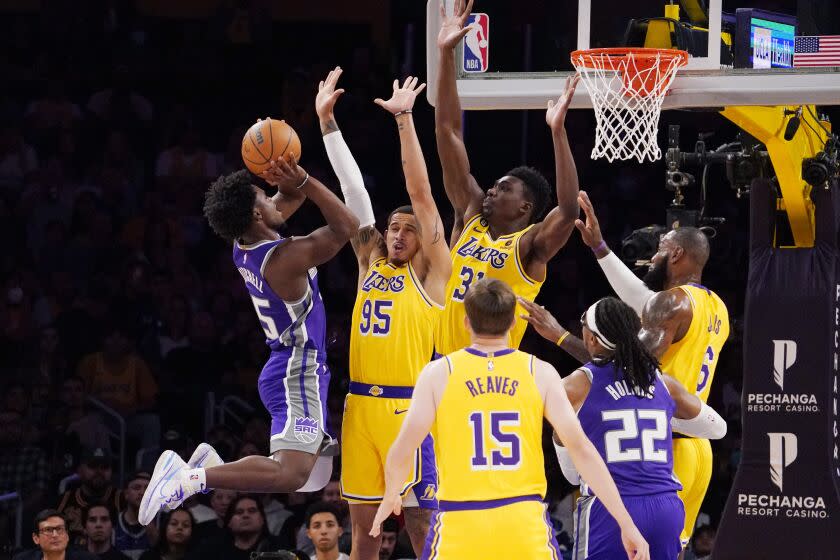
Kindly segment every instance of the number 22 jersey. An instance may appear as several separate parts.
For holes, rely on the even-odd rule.
[[[434,343],[438,354],[445,355],[465,347],[472,343],[464,322],[466,314],[463,301],[467,291],[472,283],[486,276],[503,281],[509,285],[517,296],[533,302],[544,283],[527,276],[519,249],[520,239],[533,225],[519,231],[493,239],[490,234],[488,221],[479,214],[470,219],[464,226],[463,232],[451,251],[453,267],[451,277],[446,287],[446,298],[444,311],[439,324]],[[509,344],[513,349],[518,347],[527,327],[527,322],[519,317],[524,311],[518,304],[515,314],[516,322],[510,333]]]
[[[658,372],[653,384],[642,395],[637,395],[621,373],[617,372],[612,361],[601,365],[591,362],[581,367],[590,379],[591,388],[578,412],[578,418],[585,433],[595,446],[606,464],[619,492],[623,496],[650,495],[681,490],[682,486],[673,474],[672,436],[670,423],[676,406]],[[588,486],[582,480],[581,491],[582,496],[591,495]]]

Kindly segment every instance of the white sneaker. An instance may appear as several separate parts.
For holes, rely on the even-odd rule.
[[[144,494],[139,511],[139,520],[142,525],[148,525],[161,510],[166,506],[170,509],[175,509],[187,498],[194,494],[186,478],[186,464],[175,451],[167,450],[160,457],[157,462],[148,486]]]
[[[210,445],[206,443],[201,443],[195,450],[187,463],[189,468],[203,468],[212,467],[224,464],[224,462],[214,448]]]

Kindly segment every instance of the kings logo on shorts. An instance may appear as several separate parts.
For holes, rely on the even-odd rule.
[[[314,442],[318,435],[319,431],[318,422],[316,419],[309,417],[296,417],[294,420],[294,436],[300,441],[304,443],[310,443]]]
[[[467,26],[472,26],[470,30],[465,37],[464,42],[462,67],[464,72],[473,73],[487,72],[489,64],[489,16],[485,13],[471,13],[467,21]]]

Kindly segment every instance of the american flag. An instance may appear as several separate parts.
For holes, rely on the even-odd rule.
[[[795,51],[793,61],[793,67],[809,67],[840,66],[840,35],[834,35],[832,36],[799,36],[795,37]]]

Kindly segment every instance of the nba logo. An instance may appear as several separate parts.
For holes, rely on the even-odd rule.
[[[470,73],[478,73],[487,71],[489,63],[489,16],[485,13],[474,13],[469,15],[466,25],[473,26],[464,38],[463,61],[463,71]]]

